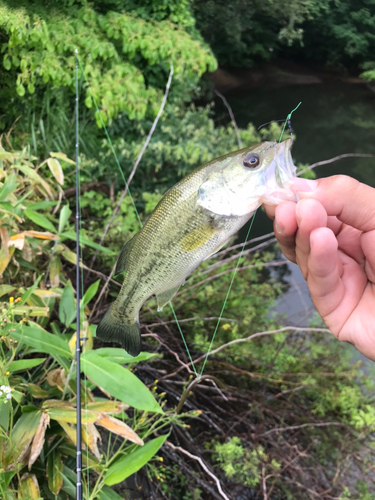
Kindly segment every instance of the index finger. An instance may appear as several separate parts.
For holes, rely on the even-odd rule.
[[[335,216],[342,222],[363,231],[367,232],[375,229],[375,189],[360,182],[348,176],[340,175],[333,176],[312,181],[299,178],[294,179],[294,188],[298,193],[301,199],[316,199],[323,205],[328,215]]]

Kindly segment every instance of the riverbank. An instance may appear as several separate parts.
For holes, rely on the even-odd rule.
[[[255,68],[219,68],[214,72],[207,75],[218,91],[223,92],[235,89],[249,89],[263,87],[274,88],[292,85],[300,85],[319,84],[337,81],[341,82],[366,85],[364,81],[357,77],[349,76],[345,73],[283,59],[275,59],[270,62],[263,63]]]

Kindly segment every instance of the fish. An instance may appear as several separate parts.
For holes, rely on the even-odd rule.
[[[153,211],[140,231],[123,246],[116,264],[115,275],[125,272],[125,277],[119,294],[98,325],[96,335],[103,341],[120,343],[131,356],[136,356],[140,353],[141,341],[139,319],[139,310],[152,295],[156,296],[158,312],[171,301],[187,277],[205,260],[214,254],[230,240],[246,223],[262,203],[276,205],[285,200],[296,200],[296,194],[291,188],[296,171],[290,152],[291,139],[278,143],[268,141],[227,154],[197,168],[168,190]]]

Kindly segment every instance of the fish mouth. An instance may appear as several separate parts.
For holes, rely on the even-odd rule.
[[[280,143],[275,144],[276,152],[273,160],[268,167],[265,173],[266,179],[267,192],[264,200],[269,203],[276,204],[286,200],[296,201],[296,197],[295,193],[291,188],[293,184],[293,180],[296,176],[296,169],[291,156],[292,139],[288,139]]]

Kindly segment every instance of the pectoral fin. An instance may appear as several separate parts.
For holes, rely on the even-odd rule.
[[[158,311],[162,311],[163,307],[169,302],[170,302],[175,295],[178,291],[181,285],[180,283],[179,285],[156,295],[157,305],[157,309]]]
[[[183,250],[187,252],[194,250],[202,246],[209,241],[213,235],[219,231],[209,222],[205,222],[193,230],[182,238],[180,244]]]

